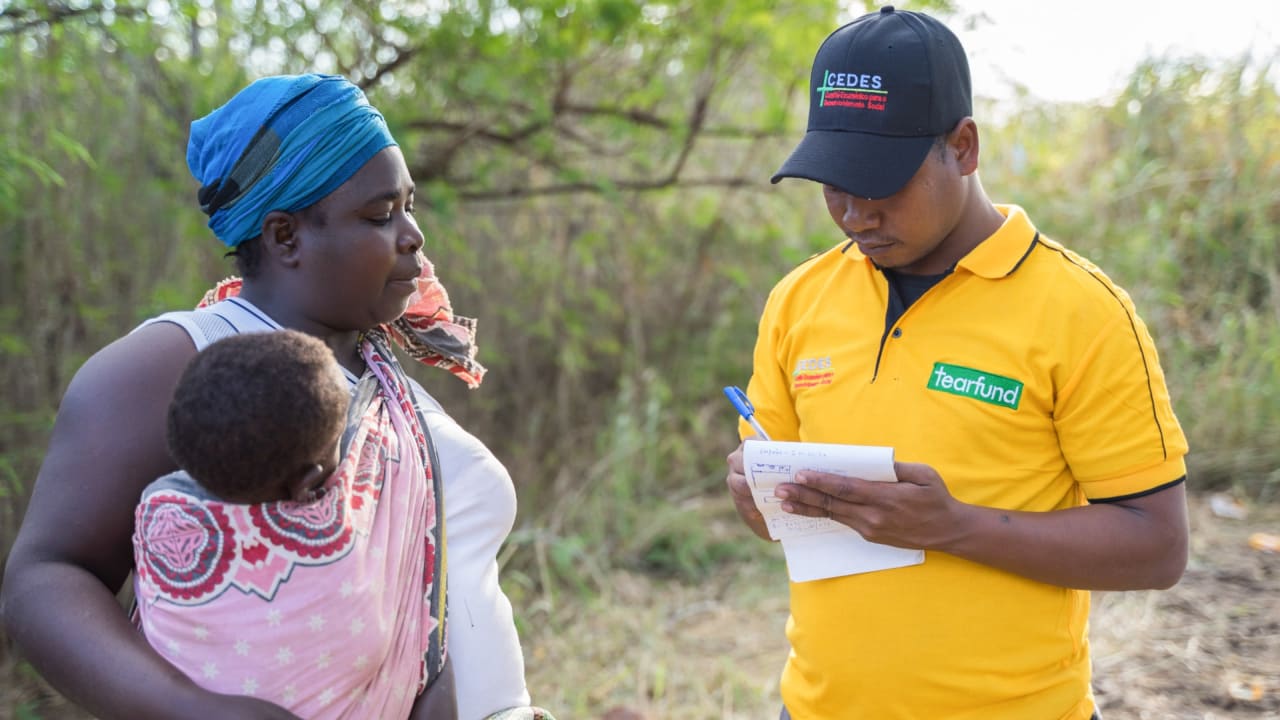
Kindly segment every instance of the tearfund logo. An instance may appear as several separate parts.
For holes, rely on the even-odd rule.
[[[1017,410],[1023,388],[1023,383],[1013,379],[966,367],[938,362],[934,366],[928,385],[929,389],[945,392]]]

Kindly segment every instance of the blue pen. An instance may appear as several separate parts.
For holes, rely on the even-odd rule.
[[[742,390],[735,386],[727,386],[722,390],[726,396],[741,416],[746,420],[756,433],[758,438],[768,441],[770,438],[754,417],[754,407]]]

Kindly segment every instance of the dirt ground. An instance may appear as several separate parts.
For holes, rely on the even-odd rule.
[[[779,707],[777,675],[787,650],[782,630],[786,615],[785,569],[775,548],[758,542],[758,555],[724,568],[697,584],[678,583],[627,572],[609,573],[606,594],[586,599],[573,594],[537,595],[510,588],[521,617],[530,688],[536,702],[554,711],[560,720],[773,720]],[[1244,520],[1214,516],[1205,497],[1191,500],[1192,558],[1183,580],[1170,591],[1095,594],[1092,627],[1096,695],[1107,720],[1169,720],[1280,719],[1280,554],[1251,550],[1246,541],[1253,532],[1280,533],[1280,506],[1250,507]],[[0,658],[0,717],[24,720],[87,717],[56,696],[10,653]],[[709,501],[691,510],[705,513],[711,535],[748,539],[728,509]]]
[[[562,603],[553,612],[537,611],[548,620],[525,631],[530,687],[536,699],[565,718],[602,718],[606,720],[755,720],[776,718],[779,705],[777,678],[786,650],[783,627],[787,612],[785,567],[764,543],[760,560],[729,568],[696,586],[662,585],[644,577],[620,573],[614,577],[612,597],[582,608]],[[1246,541],[1253,532],[1280,534],[1280,505],[1247,508],[1247,518],[1238,521],[1213,515],[1206,497],[1191,497],[1192,550],[1188,569],[1179,584],[1165,592],[1095,593],[1091,623],[1096,695],[1105,720],[1171,720],[1280,719],[1280,554],[1252,550]],[[708,521],[713,532],[740,532],[730,510]],[[578,627],[570,637],[556,629]]]
[[[1248,508],[1248,517],[1240,521],[1215,516],[1204,498],[1192,498],[1192,550],[1189,566],[1181,582],[1169,591],[1144,593],[1108,593],[1096,598],[1092,624],[1095,664],[1095,691],[1107,719],[1161,719],[1280,718],[1280,554],[1261,552],[1248,546],[1249,535],[1260,532],[1280,535],[1280,506]]]

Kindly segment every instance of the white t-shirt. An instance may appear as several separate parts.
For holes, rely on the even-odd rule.
[[[478,720],[502,709],[528,705],[531,701],[525,685],[523,658],[510,603],[498,584],[497,552],[513,527],[516,511],[516,496],[510,474],[485,445],[458,425],[418,383],[410,378],[415,401],[434,440],[443,475],[448,561],[448,650],[455,672],[459,720]],[[184,328],[199,352],[215,339],[233,334],[279,330],[281,326],[249,302],[236,296],[197,311],[169,312],[141,323],[140,328],[158,322],[169,322]],[[344,369],[352,390],[359,379]]]

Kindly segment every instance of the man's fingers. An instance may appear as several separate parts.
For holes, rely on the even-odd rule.
[[[793,514],[815,517],[830,517],[834,514],[840,514],[843,501],[828,493],[823,492],[812,487],[790,484],[778,488],[775,494],[783,500],[783,509]]]
[[[933,468],[926,464],[903,462],[894,462],[894,472],[899,482],[921,485],[929,485],[940,483],[941,479]]]
[[[795,483],[780,485],[774,494],[784,501],[784,510],[788,504],[793,507],[787,512],[814,517],[829,517],[848,514],[854,505],[864,506],[877,504],[878,493],[885,492],[892,483],[880,483],[836,475],[807,471],[798,474]]]
[[[741,450],[735,450],[726,457],[727,464],[730,470],[738,474],[743,474],[744,465]]]
[[[732,473],[742,475],[744,470],[743,451],[743,443],[741,443],[726,457],[726,461]]]
[[[869,483],[865,480],[824,473],[806,471],[797,474],[796,481],[797,486],[811,489],[841,499],[853,502],[860,501],[862,494],[862,487]]]
[[[731,472],[726,478],[726,483],[732,495],[737,499],[745,499],[753,501],[751,491],[745,476]]]

